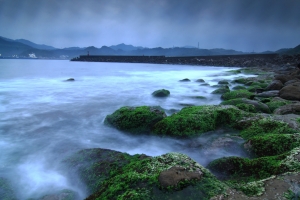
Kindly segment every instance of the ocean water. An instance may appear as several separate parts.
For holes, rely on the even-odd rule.
[[[58,170],[62,160],[80,150],[90,148],[105,148],[133,154],[144,154],[155,156],[170,152],[181,152],[187,154],[204,166],[210,161],[216,158],[233,155],[242,156],[243,152],[223,149],[218,140],[228,133],[223,131],[210,132],[192,140],[180,140],[172,138],[144,135],[134,136],[104,125],[103,122],[106,116],[123,106],[161,106],[169,116],[173,111],[182,109],[186,105],[212,105],[221,103],[220,95],[211,94],[219,80],[231,80],[236,77],[245,75],[233,75],[226,71],[238,68],[176,65],[136,64],[132,63],[102,63],[76,62],[52,60],[1,60],[0,62],[0,177],[9,180],[18,199],[37,198],[43,195],[64,189],[70,189],[77,192],[82,200],[87,195],[84,189],[72,183],[62,171]],[[151,95],[153,91],[164,88],[169,90],[172,94],[167,98],[156,98]],[[196,79],[203,79],[211,86],[202,86]],[[196,96],[206,96],[206,100],[194,98]],[[75,82],[64,82],[69,78],[74,78]],[[189,78],[191,82],[179,82],[185,78]],[[216,142],[213,147],[205,145]],[[237,145],[243,142],[237,140]]]

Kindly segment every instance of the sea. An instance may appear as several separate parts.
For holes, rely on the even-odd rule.
[[[243,156],[243,152],[238,150],[231,151],[225,149],[218,143],[212,147],[208,145],[231,133],[223,130],[207,133],[202,136],[191,139],[180,139],[148,135],[132,135],[104,125],[105,117],[123,106],[161,106],[169,116],[187,106],[216,105],[220,103],[221,99],[219,94],[211,94],[220,80],[226,80],[230,81],[235,78],[249,76],[244,74],[233,74],[229,70],[235,70],[239,67],[222,67],[131,63],[72,62],[67,60],[58,60],[0,59],[0,178],[7,180],[17,199],[37,198],[63,189],[67,189],[77,192],[81,199],[87,196],[86,190],[69,180],[65,172],[59,170],[64,160],[75,153],[83,149],[102,148],[114,150],[131,154],[145,154],[151,156],[157,156],[171,152],[178,152],[186,154],[204,166],[214,159],[225,156]],[[170,96],[166,98],[159,98],[152,96],[153,91],[165,88],[171,92]],[[76,81],[64,81],[73,77]],[[187,82],[180,82],[186,78],[191,80]],[[205,83],[197,82],[198,79],[203,79]],[[236,141],[240,146],[243,141]],[[230,83],[231,88],[237,84]],[[196,97],[204,96],[204,99]]]

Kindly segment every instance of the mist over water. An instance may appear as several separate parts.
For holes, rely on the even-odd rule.
[[[211,85],[216,85],[219,80],[230,80],[239,75],[233,75],[225,71],[237,68],[144,64],[120,63],[94,63],[44,60],[0,60],[0,177],[7,178],[12,184],[18,199],[36,198],[64,189],[68,189],[78,192],[81,199],[87,196],[84,189],[68,180],[65,172],[58,170],[62,160],[80,150],[90,148],[105,148],[133,154],[143,154],[155,156],[170,152],[183,152],[205,166],[212,160],[220,157],[233,155],[245,156],[243,152],[236,149],[243,141],[236,137],[229,135],[235,132],[220,130],[204,134],[198,138],[181,140],[170,138],[145,135],[138,136],[125,133],[104,125],[103,122],[106,116],[123,106],[160,106],[165,109],[167,114],[171,114],[175,110],[181,110],[184,104],[195,105],[220,104],[220,95],[210,94],[215,88],[208,86],[202,86],[196,80],[201,78]],[[167,98],[155,98],[150,94],[157,89],[170,89],[171,95]],[[75,82],[64,82],[70,77],[75,78]],[[192,98],[196,96],[205,96],[207,100]],[[185,78],[189,78],[192,82],[178,82]]]

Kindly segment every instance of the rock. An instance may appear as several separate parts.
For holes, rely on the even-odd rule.
[[[265,89],[266,91],[275,90],[280,90],[283,86],[282,82],[279,80],[275,80],[271,82]]]
[[[204,84],[200,84],[200,86],[209,86],[209,84],[207,83],[202,83]]]
[[[228,100],[238,98],[246,98],[253,99],[254,95],[254,93],[250,92],[247,90],[236,90],[232,91],[225,93],[221,96],[221,99],[226,100]]]
[[[181,111],[166,118],[162,120],[155,124],[153,132],[159,135],[164,135],[181,137],[185,137],[197,135],[201,135],[203,133],[214,130],[218,127],[225,125],[233,125],[237,121],[250,114],[238,109],[234,106],[228,105],[216,105],[212,106],[195,106],[183,108]]]
[[[148,158],[141,160],[135,159],[136,156],[131,156],[131,162],[122,167],[120,170],[114,168],[111,172],[111,176],[107,178],[104,185],[95,193],[89,196],[86,200],[107,199],[175,199],[192,199],[196,197],[199,199],[210,199],[210,198],[224,193],[228,186],[218,180],[206,169],[187,156],[179,153],[170,153],[159,156]],[[204,187],[208,183],[209,183],[209,187]]]
[[[133,133],[150,133],[154,125],[165,117],[167,116],[161,107],[155,107],[141,106],[139,107],[123,107],[119,109],[112,114],[107,116],[105,119],[104,123],[108,125],[112,126],[120,130],[121,130]]]
[[[283,84],[290,80],[294,79],[294,77],[290,75],[276,75],[275,78],[275,80],[280,80]]]
[[[217,83],[219,84],[229,84],[229,82],[225,80],[222,80]]]
[[[231,89],[236,90],[246,89],[246,87],[238,85],[239,86],[236,86]]]
[[[74,78],[70,78],[65,80],[67,82],[71,82],[76,80]]]
[[[291,80],[286,82],[284,85],[285,86],[287,86],[291,84],[295,83],[300,84],[299,81],[300,83],[300,80],[296,78],[296,79]]]
[[[291,104],[285,105],[280,107],[275,110],[274,109],[274,114],[282,115],[289,114],[300,114],[300,103],[294,103],[296,104]]]
[[[279,90],[269,90],[271,91],[267,91],[254,95],[257,97],[262,97],[266,98],[273,97],[277,97],[279,94]]]
[[[279,97],[284,98],[282,99],[293,100],[300,100],[300,82],[296,82],[296,83],[291,84],[282,88],[279,93]]]
[[[164,188],[177,186],[178,183],[182,181],[200,180],[203,174],[201,171],[197,171],[191,172],[182,167],[180,167],[174,166],[167,170],[161,172],[158,178],[158,180],[160,184],[160,186]]]
[[[245,109],[240,108],[241,104],[252,105],[254,106],[254,110],[252,111],[257,112],[270,113],[270,111],[269,107],[265,104],[258,101],[248,99],[244,98],[236,98],[238,99],[234,99],[222,102],[221,105],[232,105],[236,106],[241,109],[243,110]],[[246,110],[245,111],[249,112],[250,111],[251,113],[251,110]]]
[[[212,94],[223,94],[231,91],[229,90],[231,89],[225,88],[227,87],[224,87],[217,89],[212,92]]]
[[[153,96],[158,97],[166,97],[170,95],[170,91],[169,90],[161,89],[162,90],[157,90],[152,93]]]
[[[285,100],[279,97],[274,97],[274,98],[270,100],[271,99],[265,99],[265,101],[268,100],[266,103],[267,106],[269,107],[271,112],[275,112],[273,111],[280,107],[288,104],[292,103],[291,101]]]
[[[202,79],[197,79],[196,82],[206,82]]]
[[[181,80],[179,81],[181,82],[190,82],[190,79],[186,78]]]

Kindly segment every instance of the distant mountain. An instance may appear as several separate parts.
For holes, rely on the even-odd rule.
[[[46,50],[54,50],[58,48],[54,48],[54,47],[42,44],[37,44],[32,42],[28,40],[22,39],[18,39],[14,41],[19,42],[27,45],[37,49]]]
[[[300,45],[297,46],[293,48],[287,49],[280,49],[281,51],[277,53],[292,55],[295,54],[300,54]]]
[[[35,49],[30,46],[17,42],[14,41],[6,38],[0,37],[0,52],[1,56],[8,57],[12,57],[14,55],[18,55],[25,51],[29,51]]]
[[[37,58],[60,59],[69,59],[77,57],[81,55],[117,55],[158,56],[184,57],[185,56],[200,56],[223,55],[232,55],[243,54],[246,52],[237,51],[230,49],[215,48],[213,49],[199,49],[192,46],[188,46],[171,48],[164,48],[160,47],[152,48],[136,47],[132,45],[121,44],[108,47],[109,46],[103,46],[99,48],[92,46],[83,48],[77,47],[71,47],[67,48],[59,49],[46,45],[40,45],[24,39],[14,40],[6,38],[0,36],[0,54],[5,57],[12,57],[16,55],[20,57],[29,57],[29,54],[34,54]],[[280,49],[275,52],[269,51],[263,53],[295,54],[300,52],[300,44],[297,47],[289,49]]]
[[[140,49],[143,49],[143,47],[136,47],[132,45],[127,45],[123,43],[121,44],[109,46],[111,49],[118,50],[128,51],[132,51]]]

